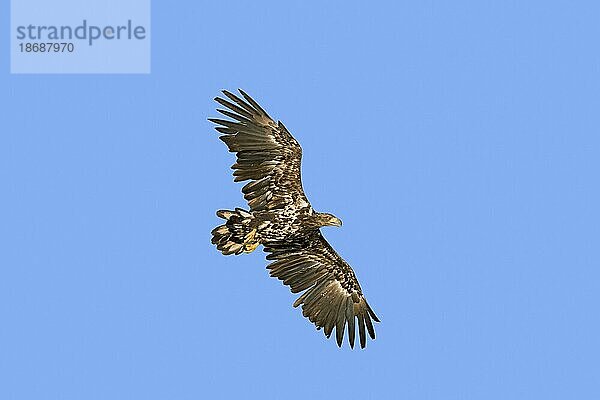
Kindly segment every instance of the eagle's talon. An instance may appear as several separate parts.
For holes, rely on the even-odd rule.
[[[256,249],[260,244],[260,242],[256,242],[254,243],[248,243],[244,245],[244,252],[249,253],[250,253]]]

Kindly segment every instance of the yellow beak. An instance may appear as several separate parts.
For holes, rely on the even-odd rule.
[[[342,221],[338,218],[332,218],[330,221],[330,225],[333,226],[338,226],[336,227],[342,226]]]

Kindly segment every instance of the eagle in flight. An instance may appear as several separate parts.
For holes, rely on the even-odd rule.
[[[249,211],[241,209],[217,211],[217,216],[225,220],[224,224],[217,227],[212,231],[212,243],[225,255],[248,253],[253,251],[262,244],[267,255],[265,259],[273,261],[267,266],[271,276],[278,278],[291,288],[292,293],[304,293],[293,303],[293,307],[302,306],[302,313],[319,329],[323,328],[328,339],[335,328],[337,344],[341,347],[345,329],[347,324],[349,345],[353,348],[355,340],[355,325],[357,320],[361,349],[366,346],[366,332],[375,340],[373,321],[380,322],[367,302],[352,268],[332,247],[321,234],[320,228],[326,226],[342,226],[341,220],[331,214],[314,211],[303,190],[301,179],[301,146],[281,122],[276,122],[248,95],[239,88],[241,97],[223,89],[224,98],[217,97],[213,99],[225,108],[216,110],[230,119],[210,118],[229,150],[237,154],[237,161],[232,167],[235,181],[250,181],[241,189],[249,207]]]

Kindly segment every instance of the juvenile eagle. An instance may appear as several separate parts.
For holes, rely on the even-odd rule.
[[[357,319],[361,349],[366,346],[365,328],[371,338],[376,339],[372,321],[380,322],[363,295],[360,285],[350,265],[343,260],[321,234],[320,228],[324,226],[342,226],[341,220],[331,214],[314,212],[303,190],[301,179],[301,162],[302,150],[299,144],[281,122],[275,122],[253,99],[240,89],[241,98],[225,90],[222,92],[227,99],[218,97],[214,100],[225,108],[216,110],[232,120],[208,119],[218,125],[214,128],[223,135],[219,137],[237,157],[237,161],[232,167],[235,182],[250,180],[241,190],[251,209],[219,210],[217,216],[227,221],[212,231],[212,242],[224,255],[248,253],[263,245],[267,260],[274,260],[268,267],[271,276],[278,278],[291,288],[292,293],[304,292],[293,304],[294,308],[302,304],[303,314],[329,337],[335,326],[337,343],[341,347],[345,328],[347,323],[349,344],[353,349],[355,338],[355,323]]]

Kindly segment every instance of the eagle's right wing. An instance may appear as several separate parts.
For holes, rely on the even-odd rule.
[[[276,122],[249,96],[243,90],[238,89],[243,99],[223,89],[223,93],[229,100],[218,97],[214,100],[228,109],[217,109],[217,111],[234,120],[215,119],[210,117],[209,121],[219,124],[214,128],[223,135],[219,137],[227,144],[229,151],[237,153],[237,162],[233,165],[235,181],[252,180],[241,189],[252,211],[269,210],[292,207],[299,209],[310,206],[302,187],[300,166],[301,164],[302,150],[299,144],[281,122]]]
[[[335,326],[337,344],[341,347],[346,324],[348,325],[348,338],[350,346],[354,348],[355,332],[355,320],[357,320],[361,349],[366,346],[365,326],[371,338],[376,339],[372,320],[379,322],[379,320],[365,299],[358,281],[350,265],[343,260],[325,239],[319,230],[315,230],[308,234],[284,241],[265,243],[265,251],[270,253],[266,259],[275,261],[267,266],[272,276],[282,280],[284,284],[290,286],[292,293],[305,292],[293,303],[294,308],[302,304],[303,315],[316,325],[318,329],[324,328],[325,335],[329,338]]]

